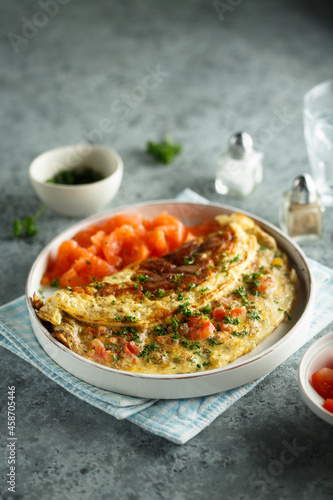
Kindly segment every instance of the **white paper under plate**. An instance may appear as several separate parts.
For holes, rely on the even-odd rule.
[[[121,208],[87,219],[73,226],[59,235],[40,253],[32,267],[27,282],[26,293],[31,323],[37,339],[49,356],[64,369],[82,380],[100,388],[136,397],[166,399],[189,398],[208,395],[234,388],[255,380],[274,369],[298,349],[303,342],[310,324],[314,297],[314,285],[305,255],[299,246],[273,225],[253,215],[225,205],[162,201],[134,205]],[[173,375],[151,375],[131,373],[104,367],[77,355],[55,340],[37,318],[29,298],[40,289],[40,282],[50,257],[54,257],[61,242],[71,238],[79,231],[92,224],[97,224],[118,213],[140,213],[144,218],[152,219],[164,210],[179,218],[186,224],[196,224],[222,213],[242,212],[251,217],[267,232],[275,238],[280,249],[286,253],[296,270],[298,277],[297,299],[292,312],[292,321],[286,320],[268,337],[252,351],[224,368],[189,374]],[[43,291],[45,296],[53,293],[55,289]]]

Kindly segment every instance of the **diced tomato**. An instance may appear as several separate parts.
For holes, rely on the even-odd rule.
[[[131,244],[124,245],[122,252],[122,262],[124,266],[136,261],[144,260],[148,257],[150,253],[148,247],[144,241],[137,240]]]
[[[68,240],[70,241],[65,241],[60,245],[59,250],[58,256],[55,263],[55,267],[60,274],[65,271],[69,269],[74,262],[78,259],[82,257],[89,258],[89,252],[78,244],[75,240]]]
[[[140,350],[137,345],[134,341],[127,342],[125,341],[120,354],[121,357],[130,356],[137,356],[140,354]]]
[[[54,278],[52,278],[52,273],[46,270],[41,280],[41,285],[45,286],[49,286]]]
[[[312,376],[312,384],[314,388],[318,393],[320,395],[325,399],[333,399],[333,369],[325,367],[316,372]]]
[[[93,226],[90,226],[86,229],[79,232],[75,235],[73,239],[82,247],[87,248],[91,245],[91,239],[94,234],[100,230],[100,227],[95,225],[91,225]]]
[[[213,311],[213,318],[217,321],[221,321],[227,316],[234,317],[232,318],[238,317],[246,313],[247,310],[245,306],[236,307],[231,309],[230,310],[225,308],[225,306],[218,306],[220,307],[216,307]]]
[[[324,403],[323,406],[326,410],[332,413],[333,413],[333,399],[331,398],[327,398]]]
[[[105,231],[101,230],[100,230],[95,233],[95,234],[91,236],[91,244],[88,248],[88,251],[100,257],[104,257],[103,250],[103,246],[106,236],[106,235]]]
[[[218,223],[217,223],[215,219],[211,219],[213,220],[208,220],[204,222],[201,224],[187,227],[187,235],[186,240],[189,241],[198,237],[201,236],[209,234],[209,233],[218,231],[220,227]]]
[[[164,211],[152,221],[148,221],[138,214],[119,214],[98,225],[92,225],[76,234],[71,240],[64,241],[59,247],[56,258],[49,262],[41,281],[42,286],[50,286],[54,280],[58,279],[61,287],[73,286],[79,287],[91,282],[94,277],[98,279],[116,272],[131,263],[148,258],[161,256],[179,247],[189,240],[200,235],[209,233],[219,228],[215,220],[211,220],[197,226],[185,227],[179,219]]]
[[[228,314],[227,310],[222,306],[218,306],[220,307],[216,307],[213,311],[213,318],[217,321],[222,321]]]
[[[166,212],[162,212],[160,215],[153,220],[152,225],[155,228],[160,227],[163,231],[170,250],[176,249],[184,243],[186,236],[186,232],[185,227],[180,220],[175,217],[170,215]]]
[[[119,254],[121,249],[121,243],[118,238],[116,233],[114,232],[108,235],[105,239],[103,243],[103,247],[102,248],[104,257],[108,263],[112,265],[116,268],[120,266],[122,260]]]
[[[270,275],[266,275],[266,276],[258,280],[259,282],[260,280],[260,285],[256,286],[255,289],[256,291],[261,292],[261,293],[266,291],[269,287],[273,287],[275,282],[274,278]]]
[[[102,325],[98,326],[98,332],[97,332],[99,336],[103,335],[105,336],[108,332],[109,334],[109,329],[106,327]]]
[[[219,323],[216,327],[219,332],[230,332],[234,326],[229,324],[223,323]]]
[[[59,278],[59,286],[63,288],[70,287],[76,287],[86,285],[87,283],[85,279],[78,275],[74,268],[70,268],[69,270],[62,274]]]
[[[166,239],[165,233],[162,227],[155,227],[148,231],[146,237],[148,246],[151,252],[152,256],[161,256],[169,252],[169,246]]]
[[[241,307],[236,307],[231,309],[230,312],[230,316],[233,317],[238,317],[244,315],[247,311],[246,307],[244,306],[239,306]]]
[[[89,326],[85,328],[83,333],[85,337],[86,336],[92,336],[94,339],[98,334],[98,330],[95,329],[90,326]]]
[[[137,356],[139,355],[141,351],[138,345],[133,341],[129,341],[127,345],[128,349],[132,352],[131,353]]]
[[[84,279],[86,285],[93,281],[102,279],[105,276],[107,276],[115,273],[115,268],[108,263],[104,260],[92,254],[88,259],[79,259],[74,263],[73,268],[77,273],[80,276]]]
[[[191,340],[202,340],[207,338],[212,335],[215,329],[214,325],[209,320],[202,317],[191,317],[188,323],[189,328],[188,330],[187,337]]]
[[[100,339],[94,338],[96,339],[91,340],[87,346],[88,351],[88,355],[91,357],[95,357],[95,358],[100,360],[105,359],[106,348],[103,344]]]
[[[104,223],[103,228],[106,233],[109,234],[118,228],[124,225],[129,225],[136,229],[138,229],[143,232],[145,231],[145,222],[143,218],[140,214],[117,214],[109,220]]]
[[[123,267],[133,262],[145,259],[149,256],[149,250],[139,229],[136,229],[129,225],[124,225],[118,228],[117,228],[109,235],[105,239],[103,246],[103,252],[105,257],[108,262],[116,267],[121,265]]]
[[[49,267],[47,271],[43,277],[44,284],[50,284],[54,279],[59,277],[69,270],[77,259],[83,257],[88,258],[90,254],[87,250],[79,246],[79,244],[74,240],[65,241],[60,245],[56,259]],[[63,286],[61,282],[59,286]]]

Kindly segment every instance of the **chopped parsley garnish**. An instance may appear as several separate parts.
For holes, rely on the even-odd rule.
[[[124,316],[123,320],[126,321],[132,322],[133,323],[137,323],[137,318],[135,316],[129,315],[128,316]]]
[[[255,273],[249,274],[244,274],[243,276],[245,281],[249,286],[252,294],[257,296],[262,294],[256,289],[261,286],[262,281],[260,280],[265,276],[261,273],[253,272]]]
[[[194,342],[196,343],[191,344],[187,347],[190,347],[188,348],[192,350],[196,349],[200,349],[200,343],[198,342]]]
[[[182,293],[178,293],[178,295],[177,296],[179,301],[184,300],[184,297]]]
[[[168,333],[168,331],[166,327],[158,326],[155,329],[155,330],[158,334],[159,335],[161,336],[169,334]]]
[[[57,184],[68,185],[76,185],[92,183],[102,180],[104,178],[102,174],[93,168],[88,166],[82,166],[84,167],[66,169],[60,171],[50,179],[46,182]]]
[[[190,257],[186,256],[184,256],[184,263],[188,265],[193,264],[195,260],[194,256]]]
[[[252,309],[248,311],[247,316],[253,320],[257,320],[261,319],[261,311],[258,311],[254,309]]]
[[[150,343],[152,344],[147,344],[144,349],[143,349],[139,355],[139,357],[146,357],[150,355],[153,352],[157,350],[158,350],[159,346],[154,342]]]
[[[239,295],[243,303],[246,304],[248,301],[246,291],[244,287],[241,286],[237,288],[233,293]]]
[[[213,338],[209,338],[209,344],[212,346],[221,345],[225,342],[221,341],[223,342],[218,342]]]
[[[287,316],[289,321],[293,319],[291,317],[290,314],[286,311],[284,311],[286,315]]]
[[[228,262],[232,263],[239,262],[241,259],[239,255],[237,254],[234,258],[230,259],[230,261]]]
[[[104,284],[103,283],[98,281],[95,281],[90,284],[90,285],[97,289],[99,289],[103,288]]]
[[[162,289],[158,289],[157,294],[158,296],[162,298],[163,296],[164,298],[164,291]]]
[[[234,335],[239,337],[243,337],[249,334],[248,333],[246,330],[245,330],[241,331],[237,331],[233,332]]]
[[[207,306],[209,305],[205,306],[202,310],[202,311],[204,314],[208,314],[208,313],[212,312],[212,310],[211,306]]]
[[[186,317],[188,317],[192,316],[192,311],[189,309],[190,303],[186,301],[185,303],[180,305],[179,310],[183,312]]]
[[[141,342],[140,339],[138,330],[134,327],[128,326],[123,329],[116,332],[117,336],[119,336],[123,338],[128,339],[128,336],[130,336],[131,340],[138,342]]]
[[[239,319],[237,318],[232,318],[229,316],[225,316],[224,318],[224,322],[227,324],[234,324],[238,325],[239,323]]]
[[[172,328],[173,332],[178,333],[178,321],[173,317],[171,317]]]
[[[145,275],[145,276],[141,274],[139,274],[138,277],[139,282],[143,284],[144,283],[149,279],[149,276]]]
[[[51,287],[57,287],[61,286],[59,284],[59,277],[58,277],[54,279],[53,279],[50,284]]]
[[[181,286],[181,283],[179,281],[180,279],[183,275],[183,273],[181,273],[174,276],[174,281],[176,285],[177,286]]]
[[[189,285],[189,290],[191,290],[196,287],[199,286],[191,282]]]

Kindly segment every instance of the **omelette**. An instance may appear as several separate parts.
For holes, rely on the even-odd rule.
[[[35,294],[32,300],[37,316],[55,338],[75,353],[94,362],[119,370],[152,374],[182,374],[221,368],[252,350],[283,321],[288,321],[296,295],[297,276],[286,255],[278,249],[275,239],[262,230],[253,220],[241,214],[221,215],[216,217],[219,227],[217,231],[190,241],[181,247],[161,257],[150,258],[130,264],[117,273],[87,285],[57,290],[45,302]]]

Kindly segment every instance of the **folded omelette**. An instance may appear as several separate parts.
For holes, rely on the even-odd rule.
[[[85,286],[57,290],[45,303],[35,294],[32,300],[37,316],[54,337],[75,353],[94,362],[119,370],[152,374],[172,374],[189,373],[220,368],[252,350],[283,321],[289,319],[296,292],[297,276],[286,255],[278,249],[275,239],[263,231],[252,219],[240,214],[216,216],[220,229],[206,236],[202,236],[161,257],[143,260],[130,265],[113,275]]]

